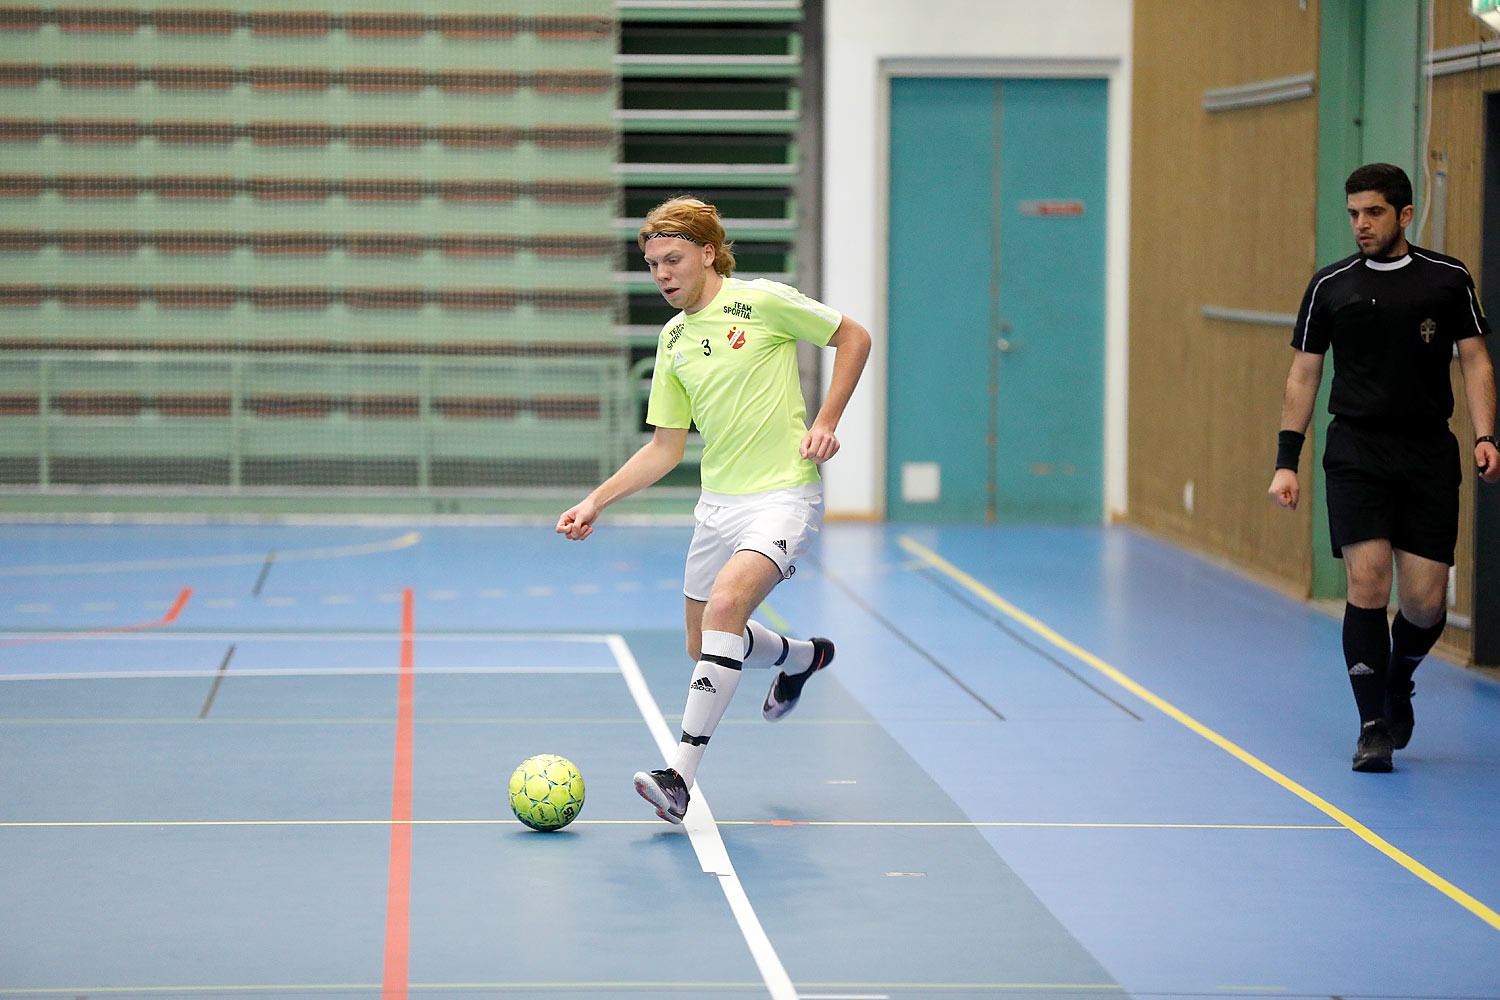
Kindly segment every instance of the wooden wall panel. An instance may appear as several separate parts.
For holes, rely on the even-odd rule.
[[[1135,17],[1130,319],[1129,521],[1221,558],[1303,594],[1310,583],[1311,505],[1289,515],[1267,499],[1281,399],[1291,357],[1290,328],[1208,320],[1200,313],[1203,305],[1293,314],[1315,267],[1316,101],[1309,97],[1295,102],[1211,113],[1202,109],[1203,91],[1313,72],[1317,69],[1317,3],[1229,6],[1207,0],[1136,0]],[[1191,482],[1191,507],[1184,493]]]
[[[1428,173],[1445,166],[1448,173],[1445,252],[1462,260],[1479,281],[1482,243],[1484,112],[1486,95],[1500,90],[1500,66],[1481,71],[1433,77],[1430,102],[1431,123],[1427,157]],[[1456,362],[1453,369],[1455,413],[1451,426],[1460,443],[1465,469],[1465,486],[1461,494],[1459,547],[1456,557],[1456,611],[1468,617],[1473,610],[1474,520],[1472,481],[1474,477],[1470,446],[1474,435],[1466,404],[1460,371]],[[1436,0],[1433,29],[1434,47],[1440,49],[1469,45],[1497,37],[1469,14],[1467,0]],[[1465,630],[1449,627],[1442,641],[1461,654],[1472,651],[1471,635]],[[1487,304],[1492,326],[1496,322],[1493,302],[1500,298],[1500,289],[1479,288],[1480,295]],[[1426,227],[1412,238],[1421,245],[1431,245],[1434,221],[1429,218]]]

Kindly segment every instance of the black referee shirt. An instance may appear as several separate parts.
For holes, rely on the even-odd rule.
[[[1467,268],[1457,259],[1411,245],[1408,254],[1390,261],[1367,259],[1357,254],[1321,269],[1312,279],[1302,300],[1291,345],[1305,352],[1323,354],[1332,346],[1334,367],[1329,409],[1336,416],[1416,430],[1446,426],[1454,405],[1449,373],[1454,341],[1488,334],[1489,329]]]

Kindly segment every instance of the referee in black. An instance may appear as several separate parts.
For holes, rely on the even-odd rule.
[[[1332,346],[1334,366],[1324,464],[1332,548],[1345,563],[1348,595],[1343,622],[1343,652],[1362,726],[1352,763],[1355,771],[1389,772],[1393,749],[1406,747],[1413,729],[1413,672],[1441,634],[1446,618],[1447,579],[1457,541],[1461,450],[1448,425],[1454,407],[1449,368],[1456,345],[1476,439],[1472,450],[1479,474],[1487,483],[1500,479],[1500,458],[1495,437],[1496,391],[1491,363],[1483,339],[1490,332],[1468,271],[1459,260],[1408,244],[1404,233],[1413,216],[1411,181],[1400,167],[1377,162],[1359,167],[1346,180],[1347,210],[1359,252],[1316,272],[1303,297],[1292,340],[1295,353],[1286,385],[1271,496],[1285,508],[1295,508],[1299,498],[1298,459],[1315,404],[1326,350]],[[1394,560],[1400,608],[1388,626]]]

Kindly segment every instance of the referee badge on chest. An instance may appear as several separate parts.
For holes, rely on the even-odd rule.
[[[1437,324],[1433,319],[1429,318],[1423,320],[1419,327],[1420,335],[1424,343],[1431,343],[1437,329]]]

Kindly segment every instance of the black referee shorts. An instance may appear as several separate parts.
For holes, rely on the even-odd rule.
[[[1341,559],[1343,546],[1373,539],[1388,539],[1393,548],[1452,566],[1457,539],[1461,469],[1457,440],[1447,428],[1417,432],[1367,427],[1336,417],[1329,426],[1323,465],[1326,475],[1332,553]]]

